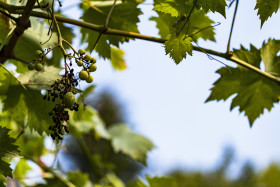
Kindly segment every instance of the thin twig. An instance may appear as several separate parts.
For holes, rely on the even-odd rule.
[[[213,25],[211,25],[204,28],[196,32],[191,35],[186,37],[186,38],[191,37],[209,28],[214,27],[221,25],[221,23],[220,22],[216,22],[218,23],[212,26]]]
[[[230,46],[232,34],[235,21],[237,11],[239,2],[239,0],[236,0],[236,4],[233,18],[231,28],[229,37],[227,47],[227,53],[230,54]]]
[[[21,136],[22,135],[23,135],[25,131],[28,126],[28,125],[27,123],[21,131],[16,138],[17,141]]]
[[[16,23],[18,20],[19,19],[11,15],[0,9],[0,12],[7,17],[15,21]]]
[[[100,32],[97,38],[97,39],[94,44],[92,48],[91,52],[94,50],[102,35],[104,33],[107,31],[110,18],[114,8],[116,4],[117,0],[114,0],[114,2],[109,12],[105,21],[104,28],[102,32]]]
[[[12,56],[14,47],[15,47],[18,40],[23,34],[26,29],[30,26],[30,22],[29,18],[31,15],[32,10],[35,4],[36,0],[28,0],[24,9],[23,8],[22,16],[20,17],[14,32],[5,48],[3,48],[0,52],[2,52],[1,55],[0,62],[1,64],[5,62],[6,60]]]
[[[186,34],[188,32],[189,26],[189,21],[192,13],[197,2],[197,0],[195,0],[195,1],[189,14],[186,20],[181,28],[177,34],[178,35],[181,33],[187,23],[188,23],[187,31]]]
[[[257,68],[251,65],[246,62],[239,59],[238,60],[227,53],[224,53],[216,51],[209,49],[193,46],[193,50],[196,51],[202,52],[206,51],[209,54],[221,57],[240,65],[240,61],[242,61],[242,66],[263,76],[279,84],[280,84],[280,79],[266,72],[264,72]],[[120,30],[116,29],[112,29],[108,28],[104,34],[110,35],[121,36],[125,37],[138,39],[155,42],[160,43],[165,43],[167,39],[160,38],[144,35],[137,33]],[[89,29],[98,32],[100,32],[105,28],[102,26],[86,22],[76,20],[72,19],[62,16],[58,16],[56,15],[55,17],[57,21],[74,25]],[[12,9],[16,6],[9,5],[0,1],[0,7],[5,9],[14,14],[20,14],[22,13],[22,9]],[[33,11],[32,10],[31,15],[32,16],[40,18],[50,19],[46,13]]]

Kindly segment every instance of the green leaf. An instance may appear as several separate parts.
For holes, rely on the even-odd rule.
[[[123,57],[125,53],[124,52],[124,51],[118,48],[112,47],[111,50],[111,62],[114,69],[118,70],[122,71],[120,70],[125,70],[127,67],[125,61]]]
[[[13,173],[14,177],[18,180],[22,182],[20,183],[23,183],[23,179],[26,175],[28,171],[32,170],[32,168],[30,167],[25,159],[20,159],[16,166],[16,167]]]
[[[3,161],[3,158],[12,158],[20,155],[20,153],[18,149],[18,146],[14,144],[16,140],[8,135],[10,130],[10,129],[5,128],[0,126],[0,174],[4,175],[5,177],[10,176],[8,177],[12,177],[12,170],[7,162]]]
[[[30,128],[26,128],[25,132],[24,133],[17,141],[18,144],[22,146],[19,147],[19,149],[22,154],[35,159],[37,160],[44,152],[46,148],[45,149],[44,142],[44,138],[41,136],[35,131],[31,132]]]
[[[278,98],[280,94],[280,87],[274,82],[254,72],[248,70],[242,67],[238,67],[234,68],[230,67],[223,67],[216,72],[222,76],[214,83],[214,87],[211,90],[211,94],[206,101],[207,102],[213,100],[224,100],[228,99],[232,95],[236,94],[233,98],[231,105],[231,110],[238,106],[240,113],[244,111],[249,120],[251,127],[254,121],[264,112],[264,108],[270,111],[274,104],[274,103],[278,102]],[[234,55],[238,58],[247,62],[255,67],[260,68],[260,64],[261,60],[260,50],[251,45],[251,49],[249,51],[243,47],[239,50],[234,50]]]
[[[280,50],[280,41],[278,40],[269,40],[268,42],[263,44],[261,51],[261,56],[265,66],[265,71],[269,73],[273,74],[279,77],[280,75],[280,57],[276,55]]]
[[[104,186],[117,187],[125,187],[124,183],[122,182],[120,178],[119,178],[113,173],[111,172],[107,174],[100,180],[101,187],[102,186],[106,187]]]
[[[152,177],[146,176],[146,178],[150,185],[150,187],[177,187],[177,184],[174,178],[170,177]]]
[[[112,141],[112,145],[115,152],[120,152],[120,151],[129,156],[133,159],[139,161],[144,164],[146,164],[146,162],[147,152],[151,150],[154,146],[152,142],[148,139],[138,134],[131,132],[128,126],[127,125],[117,124],[119,125],[114,125],[108,130],[110,135],[111,135]]]
[[[86,88],[84,90],[77,99],[77,103],[81,103],[82,105],[82,102],[89,94],[93,93],[95,86],[93,85],[91,85]]]
[[[208,12],[209,10],[213,12],[213,13],[218,12],[226,18],[225,9],[227,5],[225,0],[198,0],[197,5],[203,9],[204,11]]]
[[[264,23],[268,18],[272,16],[273,13],[277,13],[278,9],[279,9],[280,1],[278,0],[268,0],[270,1],[264,0],[257,0],[257,2],[255,8],[256,9],[258,9],[257,15],[258,14],[261,20],[261,27],[262,27]]]
[[[50,134],[49,126],[53,124],[52,118],[47,114],[53,109],[53,108],[55,104],[51,101],[43,100],[43,97],[40,91],[29,89],[28,90],[25,94],[24,100],[25,100],[26,105],[28,108],[28,117],[27,124],[28,122],[30,128],[35,130],[41,135],[42,135],[44,131],[46,134]]]
[[[73,117],[69,122],[68,125],[69,123],[70,130],[72,135],[75,136],[79,137],[92,131],[94,132],[97,137],[101,137],[105,139],[111,138],[110,137],[110,135],[106,129],[104,123],[99,116],[96,110],[89,106],[88,106],[84,109],[81,107],[78,112],[74,112]]]
[[[7,186],[3,183],[7,183],[6,177],[5,177],[1,175],[0,176],[0,187],[5,187]]]
[[[41,136],[43,132],[49,133],[50,131],[48,129],[49,125],[53,123],[51,117],[47,114],[51,111],[55,104],[54,102],[43,100],[43,96],[39,90],[34,90],[29,88],[25,89],[20,85],[16,85],[12,84],[6,88],[6,85],[0,86],[0,90],[3,87],[4,89],[2,92],[0,91],[0,96],[5,97],[3,104],[4,105],[3,110],[8,111],[12,110],[16,111],[19,110],[15,107],[27,106],[28,110],[22,109],[18,115],[11,115],[14,116],[20,116],[23,118],[19,120],[24,120],[25,116],[27,116],[27,122],[30,128],[36,130]],[[14,79],[13,77],[10,79]]]
[[[181,15],[187,15],[190,13],[193,6],[193,4],[191,1],[179,0],[169,0],[165,1],[160,0],[156,1],[155,0],[155,5],[153,9],[154,10],[158,12],[165,13],[165,14],[169,14],[173,17],[177,17]]]
[[[141,179],[137,179],[136,181],[131,182],[126,186],[129,187],[176,187],[178,186],[175,179],[171,177],[165,177],[167,176],[161,177],[151,177],[147,175],[146,178],[149,184],[150,185],[146,185]]]
[[[34,70],[20,75],[18,79],[22,82],[21,83],[30,88],[37,90],[49,89],[52,87],[50,87],[57,79],[61,79],[61,77],[59,74],[59,72],[63,69],[51,66],[45,66],[43,71],[38,72]]]
[[[137,7],[138,3],[134,0],[127,1],[123,1],[122,3],[117,3],[111,15],[108,27],[110,28],[123,30],[133,32],[139,33],[138,29],[137,24],[140,20],[139,20],[138,16],[142,14],[141,10]],[[110,10],[112,6],[107,6],[99,7],[98,10],[94,9],[83,3],[84,13],[82,19],[87,22],[93,23],[99,25],[104,25],[105,21]],[[96,49],[100,56],[104,58],[111,58],[110,44],[119,47],[119,43],[127,42],[129,38],[118,36],[101,35],[101,38],[97,44]],[[99,35],[97,32],[82,28],[81,30],[82,36],[82,43],[86,42],[88,43],[87,50],[92,50],[93,46]],[[95,2],[91,2],[93,6]]]
[[[14,50],[15,55],[19,58],[27,61],[32,62],[33,59],[36,58],[36,50],[40,50],[43,48],[47,48],[51,46],[54,46],[57,42],[57,37],[56,33],[54,33],[52,35],[50,39],[50,35],[47,35],[49,29],[45,27],[43,22],[39,22],[36,18],[32,18],[30,19],[31,21],[32,27],[28,28],[20,38],[16,45],[16,46]],[[44,43],[46,44],[41,45],[40,43]],[[48,41],[47,43],[44,42]]]
[[[169,33],[169,28],[175,23],[176,19],[172,17],[168,14],[158,13],[158,17],[151,17],[150,20],[152,20],[156,22],[156,27],[157,27],[159,31],[159,36],[160,34],[161,38],[167,38],[167,37]]]
[[[174,33],[170,35],[169,34],[167,41],[163,44],[165,44],[165,48],[166,54],[170,54],[170,57],[174,60],[176,64],[179,64],[185,57],[186,59],[186,55],[188,52],[191,56],[193,47],[191,43],[191,38],[186,36],[182,34],[179,34],[178,36]]]
[[[164,13],[167,13],[174,17],[178,17],[180,15],[180,11],[176,10],[178,9],[182,9],[185,7],[183,6],[174,0],[173,1],[165,2],[158,4],[154,6],[153,10]]]
[[[182,16],[178,18],[174,18],[167,14],[158,13],[159,16],[150,18],[150,20],[152,20],[156,21],[157,25],[156,25],[159,30],[159,35],[163,38],[167,38],[170,31],[172,32],[187,34],[187,35],[192,37],[192,38],[196,43],[199,38],[206,40],[216,41],[215,40],[215,36],[214,27],[210,26],[215,22],[209,18],[203,10],[194,10],[189,20],[187,27],[185,23],[186,23],[187,18],[186,16]]]
[[[69,181],[78,187],[84,187],[87,183],[89,180],[89,178],[88,173],[82,173],[79,171],[75,172],[68,172],[68,176],[67,177]]]

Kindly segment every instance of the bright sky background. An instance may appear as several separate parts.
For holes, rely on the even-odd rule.
[[[108,61],[98,60],[97,64],[98,70],[95,74],[94,82],[97,86],[97,91],[105,87],[112,88],[116,93],[118,98],[127,106],[129,120],[134,130],[144,135],[153,141],[156,147],[148,156],[148,173],[155,175],[161,175],[170,169],[175,167],[206,170],[213,168],[220,157],[223,149],[227,145],[232,145],[236,150],[237,157],[232,168],[239,168],[248,158],[259,168],[265,167],[272,161],[280,161],[279,135],[280,129],[279,104],[270,113],[266,112],[255,122],[253,127],[249,128],[249,123],[244,114],[240,114],[237,108],[230,112],[230,99],[226,102],[216,102],[204,103],[210,93],[210,87],[220,76],[214,72],[223,65],[215,61],[210,61],[205,54],[194,51],[193,56],[189,56],[178,65],[165,55],[163,45],[151,42],[136,40],[120,46],[126,53],[125,57],[128,69],[121,72],[114,70]],[[232,48],[240,48],[240,43],[248,49],[250,42],[257,47],[261,47],[263,41],[270,37],[279,38],[280,29],[279,24],[280,16],[276,15],[269,19],[260,31],[260,21],[254,8],[256,1],[252,0],[240,1],[232,41]],[[235,4],[227,13],[227,21],[220,15],[208,14],[217,22],[221,22],[220,26],[216,27],[216,43],[200,41],[198,45],[225,53],[234,8]],[[147,35],[158,36],[154,22],[148,21],[149,17],[156,15],[151,6],[152,1],[147,1],[147,5],[140,6],[145,14],[140,17],[141,21],[139,25],[140,32]],[[74,4],[77,0],[64,2],[64,7]],[[65,13],[72,15],[77,12],[73,8]],[[221,60],[229,65],[235,65],[223,59]]]

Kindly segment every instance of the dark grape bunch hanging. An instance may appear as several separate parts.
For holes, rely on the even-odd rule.
[[[79,73],[79,79],[84,80],[88,83],[91,83],[93,80],[93,76],[89,73],[96,71],[97,68],[95,64],[97,60],[89,55],[91,54],[86,54],[85,50],[79,48],[78,52],[74,51],[73,57],[71,54],[67,55],[69,60],[70,60],[69,64],[65,62],[65,75],[58,79],[51,85],[51,89],[47,90],[46,94],[45,94],[42,99],[54,102],[59,101],[49,113],[49,115],[54,123],[54,124],[49,126],[49,130],[53,131],[50,136],[51,136],[53,140],[57,139],[62,140],[65,133],[69,133],[69,128],[65,125],[69,119],[69,115],[68,110],[74,111],[78,111],[80,105],[76,102],[74,94],[76,93],[76,86],[78,86],[78,79],[74,75],[74,70],[72,67],[72,63],[71,61],[74,57],[76,64],[80,67],[84,67]],[[40,65],[46,55],[51,50],[49,50],[44,54],[43,52],[37,53],[38,57],[34,62],[39,61]],[[29,67],[35,65],[33,64],[27,67],[31,70],[35,69]],[[38,71],[36,67],[34,68]]]

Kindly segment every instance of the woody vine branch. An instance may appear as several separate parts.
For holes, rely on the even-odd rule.
[[[54,15],[55,19],[59,22],[67,23],[73,25],[89,29],[103,34],[110,35],[124,36],[125,37],[138,39],[155,42],[158,43],[163,43],[167,40],[166,39],[155,37],[140,34],[121,30],[108,28],[104,32],[104,26],[102,25],[98,25],[73,19],[68,18],[63,16]],[[226,59],[231,61],[250,70],[259,74],[277,83],[278,84],[280,84],[280,80],[279,78],[261,70],[260,69],[253,66],[246,62],[235,57],[227,52],[224,53],[213,50],[200,47],[193,46],[193,50],[200,52],[206,53]],[[10,13],[11,14],[23,14],[24,10],[28,7],[10,5],[6,3],[2,2],[0,2],[0,8],[4,9]],[[47,13],[40,12],[36,11],[31,11],[30,14],[31,16],[41,18],[47,19],[51,19]],[[11,58],[11,56],[8,56],[4,55],[4,57],[8,57]],[[34,0],[28,0],[31,1],[36,1]],[[33,5],[31,8],[32,9]]]

